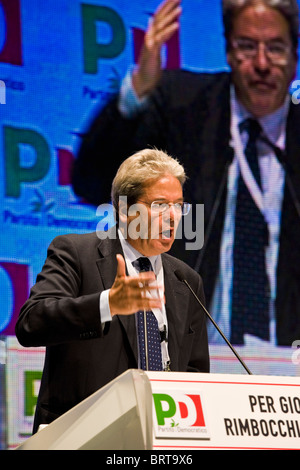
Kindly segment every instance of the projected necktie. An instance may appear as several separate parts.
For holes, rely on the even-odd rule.
[[[248,333],[259,337],[265,340],[269,340],[269,286],[265,263],[265,248],[268,243],[268,228],[263,215],[257,207],[240,174],[238,182],[238,189],[236,206],[233,260],[234,265],[233,274],[232,308],[231,327],[231,343],[236,344],[243,344],[243,334]],[[251,118],[241,124],[248,133],[248,141],[245,151],[249,166],[259,186],[261,187],[260,175],[256,145],[256,141],[261,131],[259,123]]]
[[[136,313],[137,317],[138,340],[140,359],[140,367],[144,370],[162,370],[161,340],[157,320],[152,311],[146,311],[146,324],[147,342],[145,339],[145,334],[144,311],[140,311]],[[142,257],[133,262],[133,266],[137,268],[139,272],[152,271],[151,261],[148,258]]]

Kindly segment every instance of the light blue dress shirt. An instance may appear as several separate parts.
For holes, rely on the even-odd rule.
[[[265,210],[265,215],[268,225],[270,236],[270,242],[266,252],[266,266],[271,290],[270,313],[270,343],[276,344],[275,332],[276,326],[274,311],[274,302],[276,295],[276,273],[279,245],[281,211],[284,187],[284,171],[271,149],[263,143],[259,141],[258,146],[259,161]],[[228,172],[226,212],[221,243],[220,266],[215,289],[210,308],[211,313],[215,320],[226,336],[230,337],[231,298],[232,290],[233,260],[233,250],[236,200],[239,169],[236,157],[235,156]],[[285,127],[289,101],[288,96],[284,105],[273,113],[262,118],[259,121],[265,133],[274,144],[282,147],[285,142]],[[231,112],[237,113],[236,119],[239,123],[251,116],[237,100],[232,86],[231,95]],[[224,341],[210,323],[208,327],[209,342],[223,344]],[[247,140],[247,133],[242,134],[242,142],[245,147]],[[247,335],[245,340],[246,344],[248,339],[254,339]]]

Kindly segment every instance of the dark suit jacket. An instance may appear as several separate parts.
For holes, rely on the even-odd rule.
[[[82,141],[74,167],[73,183],[75,192],[96,205],[108,200],[110,190],[108,183],[123,159],[137,150],[151,145],[165,150],[181,161],[185,168],[189,179],[185,187],[185,199],[193,203],[203,203],[205,212],[205,230],[209,224],[214,204],[233,153],[229,145],[230,137],[230,74],[225,73],[213,74],[200,74],[183,71],[165,71],[160,85],[151,98],[147,110],[133,119],[123,119],[117,109],[117,96],[113,99],[95,117]],[[293,341],[300,338],[300,219],[296,212],[289,190],[286,186],[284,195],[277,276],[276,318],[277,322],[277,340],[279,345],[291,346]],[[225,216],[226,184],[220,194],[220,200],[208,240],[202,253],[203,257],[199,269],[204,285],[204,289],[208,306],[211,299],[219,266],[220,242]],[[300,107],[291,103],[287,124],[286,164],[299,200],[300,198]],[[176,242],[172,251],[179,258],[184,260],[191,266],[196,267],[199,253],[192,251],[186,251],[180,242]],[[103,165],[108,154],[110,158],[110,166]]]
[[[100,292],[111,287],[115,278],[117,265],[116,254],[122,252],[120,240],[100,240],[95,233],[83,235],[68,235],[56,237],[49,247],[47,259],[28,300],[22,308],[16,327],[16,336],[23,346],[46,346],[45,363],[36,412],[34,430],[42,423],[49,423],[91,394],[128,369],[137,367],[137,340],[134,315],[116,316],[102,330],[99,309],[99,300]],[[169,332],[169,352],[172,371],[209,371],[209,360],[205,316],[184,283],[180,282],[173,272],[179,267],[199,297],[204,302],[202,282],[198,274],[182,262],[164,253],[162,257],[164,272],[166,304]]]

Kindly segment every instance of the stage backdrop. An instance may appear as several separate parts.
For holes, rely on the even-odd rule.
[[[14,327],[20,307],[26,299],[46,256],[47,246],[56,235],[64,233],[94,231],[100,220],[94,208],[75,197],[70,184],[70,171],[79,140],[77,135],[83,131],[93,112],[106,101],[117,88],[128,67],[134,63],[150,16],[158,5],[159,0],[49,0],[45,3],[38,0],[0,0],[0,9],[0,251],[0,390],[1,396],[0,415],[1,425],[0,430],[1,448],[13,448],[30,434],[34,409],[45,351],[20,348],[14,336]],[[165,67],[178,67],[200,71],[226,70],[220,0],[182,0],[183,10],[180,31],[164,50]],[[260,349],[254,346],[243,353],[256,373],[297,375],[298,360],[294,350]],[[211,347],[213,371],[243,372],[226,348]],[[295,82],[295,93],[300,95],[299,88]]]

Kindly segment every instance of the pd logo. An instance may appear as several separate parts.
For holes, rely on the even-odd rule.
[[[5,165],[5,197],[20,198],[22,185],[28,183],[35,183],[40,181],[47,177],[51,164],[51,148],[43,135],[34,130],[9,126],[3,126],[4,153]],[[74,156],[69,150],[61,148],[55,148],[56,152],[58,165],[58,184],[62,186],[71,185],[71,174]]]
[[[192,392],[190,393],[183,393],[179,391],[173,391],[169,394],[163,393],[153,393],[154,415],[154,425],[156,433],[156,437],[184,439],[188,438],[193,439],[209,439],[209,434],[205,417],[202,399],[200,394]]]
[[[117,58],[123,52],[126,46],[126,32],[127,28],[121,16],[112,8],[105,6],[99,6],[87,4],[81,4],[81,11],[83,38],[84,73],[89,74],[96,74],[98,70],[98,62],[100,59],[104,60]],[[180,47],[179,34],[177,31],[166,44],[166,68],[178,68],[180,65]],[[138,28],[132,28],[134,49],[134,60],[137,62],[144,39],[145,32]],[[102,36],[100,40],[97,30],[100,25],[102,25]]]

